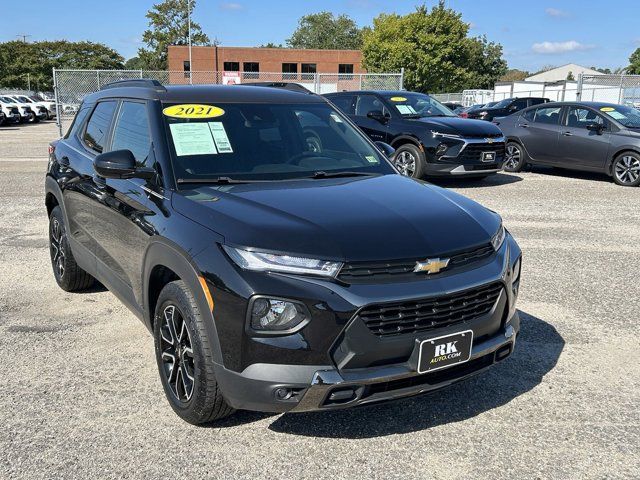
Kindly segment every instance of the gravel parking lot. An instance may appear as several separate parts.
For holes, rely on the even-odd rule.
[[[523,282],[519,304],[523,321],[521,337],[512,358],[480,376],[440,392],[381,405],[328,413],[272,415],[246,412],[205,428],[182,423],[165,401],[154,361],[152,339],[142,324],[106,290],[70,295],[57,288],[50,268],[43,191],[47,142],[56,136],[55,124],[49,123],[0,129],[0,336],[0,355],[5,373],[0,376],[0,478],[232,478],[236,477],[273,478],[640,478],[640,344],[638,337],[640,294],[637,257],[640,240],[640,189],[618,188],[607,177],[543,169],[515,175],[500,174],[488,180],[444,184],[499,212],[524,251]]]

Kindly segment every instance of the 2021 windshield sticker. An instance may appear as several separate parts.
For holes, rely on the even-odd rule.
[[[177,156],[201,155],[218,154],[211,131],[207,123],[172,123],[170,126],[171,133]]]
[[[218,107],[210,105],[194,104],[182,104],[163,108],[163,115],[174,118],[195,119],[201,119],[214,118],[222,116],[226,113],[224,110]]]

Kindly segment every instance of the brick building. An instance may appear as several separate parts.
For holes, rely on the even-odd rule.
[[[192,46],[192,64],[189,63],[189,53],[188,46],[168,46],[168,67],[170,71],[186,72],[193,71],[239,72],[242,79],[255,79],[260,78],[260,73],[281,73],[285,79],[302,80],[313,77],[314,73],[325,73],[347,75],[367,72],[362,66],[362,53],[358,50],[334,50],[271,48],[207,46]]]

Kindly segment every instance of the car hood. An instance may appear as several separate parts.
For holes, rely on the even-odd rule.
[[[386,175],[377,177],[287,181],[218,186],[204,186],[172,195],[174,210],[223,236],[226,244],[331,260],[374,260],[416,258],[426,258],[488,243],[499,226],[500,219],[496,214],[463,196],[435,186],[398,175]]]
[[[467,119],[458,117],[424,117],[413,121],[419,122],[425,125],[429,129],[443,133],[456,134],[463,136],[479,137],[484,135],[489,136],[493,136],[501,134],[499,128],[489,122],[478,120]]]

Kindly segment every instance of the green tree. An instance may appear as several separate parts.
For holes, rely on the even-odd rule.
[[[626,73],[631,74],[640,74],[640,48],[637,48],[632,54],[629,59],[630,65],[626,69]]]
[[[299,20],[298,27],[286,41],[288,47],[292,48],[313,49],[360,49],[362,44],[362,32],[351,18],[346,15],[335,16],[330,12],[324,11],[315,14],[305,15]]]
[[[529,72],[517,69],[509,69],[506,73],[499,78],[500,81],[511,82],[522,81],[531,75]]]
[[[502,58],[502,47],[498,44],[488,41],[485,37],[468,37],[469,25],[462,20],[460,14],[446,7],[442,0],[430,12],[425,5],[418,6],[415,12],[402,16],[395,14],[382,14],[374,19],[372,29],[365,29],[363,37],[363,65],[372,72],[397,71],[405,67],[405,88],[421,91],[443,92],[448,91],[458,91],[465,88],[490,88],[507,70],[507,64]]]
[[[286,48],[281,44],[276,44],[272,42],[267,42],[266,44],[262,44],[257,47],[259,48]]]
[[[116,69],[123,68],[124,58],[115,51],[105,45],[86,41],[78,42],[71,42],[63,40],[28,43],[17,41],[0,43],[0,70],[2,74],[0,80],[5,87],[22,88],[27,88],[30,82],[32,89],[41,90],[51,90],[53,86],[52,69]]]
[[[186,0],[165,0],[155,5],[147,12],[146,16],[149,21],[149,27],[143,34],[142,38],[147,47],[138,49],[138,57],[142,68],[149,70],[167,70],[167,53],[169,45],[188,45],[188,4],[191,11],[191,35],[192,45],[210,45],[210,39],[202,30],[199,24],[193,21],[193,11],[195,7],[196,1],[187,2]]]
[[[134,56],[134,57],[128,59],[124,64],[124,68],[128,70],[139,70],[144,69],[144,65],[140,58],[138,56]]]
[[[575,81],[575,79],[574,75],[572,71],[569,71],[566,77],[566,81]]]

